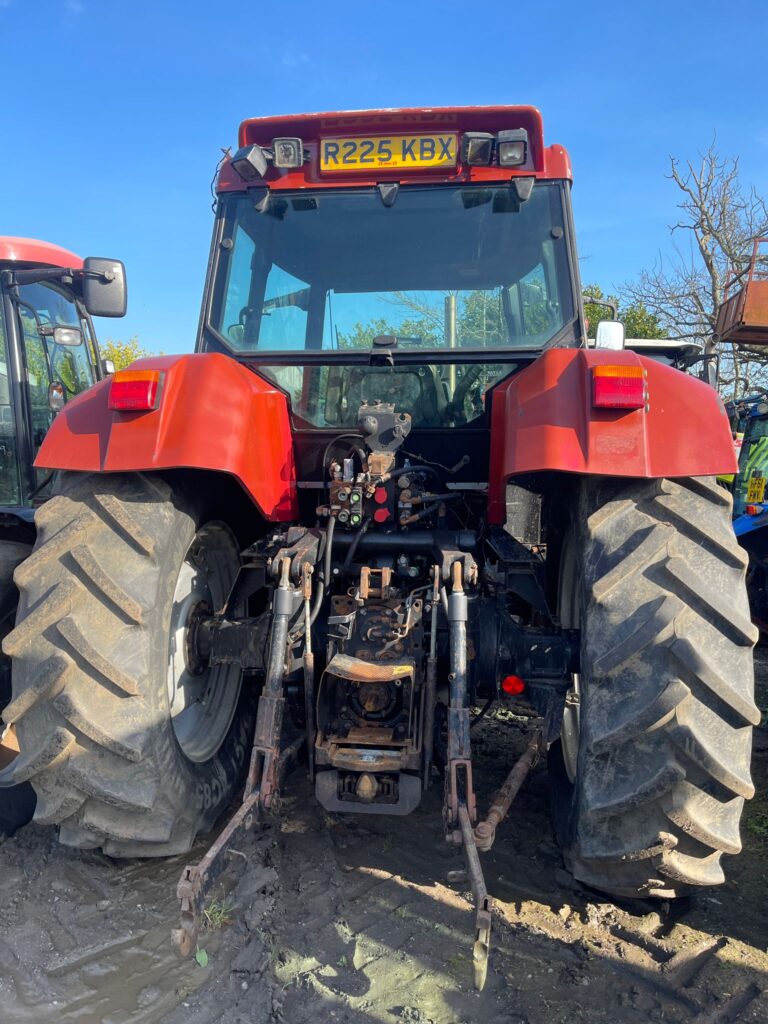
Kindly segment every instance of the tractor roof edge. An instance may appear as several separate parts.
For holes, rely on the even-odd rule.
[[[7,262],[42,265],[75,269],[83,269],[83,259],[70,251],[60,246],[40,240],[30,238],[10,236],[0,236],[0,262]]]
[[[301,124],[310,124],[324,130],[354,127],[372,127],[378,122],[382,127],[387,126],[412,124],[418,121],[444,123],[490,118],[513,116],[530,121],[538,131],[539,136],[543,136],[543,122],[540,110],[532,105],[513,105],[437,106],[380,108],[314,112],[261,116],[244,119],[239,126],[238,145],[242,146],[256,140],[249,136],[263,128],[275,129],[282,125],[294,130]]]

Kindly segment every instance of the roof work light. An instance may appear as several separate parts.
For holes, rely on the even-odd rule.
[[[499,166],[518,166],[526,162],[527,156],[528,135],[526,129],[513,129],[498,132],[496,145]]]
[[[302,166],[304,161],[303,144],[302,140],[298,138],[275,138],[272,143],[273,151],[273,162],[276,167],[281,168],[296,168]]]
[[[526,162],[528,155],[528,132],[524,129],[508,129],[494,134],[482,132],[465,132],[462,138],[462,161],[469,166],[487,166],[496,161],[499,166],[508,167],[520,166]]]
[[[486,166],[490,164],[493,157],[495,137],[491,133],[469,132],[463,134],[462,145],[462,156],[463,162],[471,166]]]
[[[263,177],[267,169],[267,156],[262,148],[254,144],[239,149],[234,155],[231,162],[233,168],[244,181],[251,181]]]

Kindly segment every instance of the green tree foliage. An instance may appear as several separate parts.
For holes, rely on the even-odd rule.
[[[503,345],[506,337],[506,330],[504,326],[500,294],[492,295],[485,291],[481,290],[471,292],[460,300],[457,315],[457,332],[464,345],[470,347],[481,347]]]
[[[396,326],[382,318],[377,318],[365,324],[357,322],[349,332],[337,334],[340,349],[362,348],[369,349],[372,345],[373,339],[378,336],[393,335],[401,339],[413,339],[417,343],[432,345],[438,345],[440,338],[434,325],[428,318],[416,318],[403,320]]]
[[[609,302],[618,308],[618,319],[624,323],[627,338],[661,339],[667,336],[658,319],[641,301],[636,300],[625,304],[616,296],[606,296],[601,287],[595,283],[584,287],[584,302],[585,316],[589,322],[588,335],[591,339],[595,337],[598,321],[611,318],[609,310],[597,302],[589,302],[590,298]]]
[[[395,293],[394,302],[415,314],[395,323],[383,318],[377,318],[365,324],[358,321],[350,331],[338,335],[339,348],[370,348],[374,337],[385,335],[395,335],[404,345],[409,341],[413,344],[428,347],[440,347],[445,341],[445,316],[444,309],[405,293]],[[503,345],[506,337],[500,295],[491,295],[482,289],[457,297],[457,334],[461,344],[467,347],[481,347]],[[446,298],[452,293],[445,293]]]
[[[134,336],[127,341],[122,341],[110,338],[100,343],[100,349],[102,358],[112,360],[116,370],[125,369],[138,359],[160,353],[152,353],[141,347],[138,337]]]
[[[445,337],[444,312],[426,301],[420,302],[411,295],[401,294],[396,301],[414,314],[398,323],[379,317],[366,323],[357,322],[351,330],[338,335],[339,348],[371,348],[374,336],[393,335],[403,340],[412,339],[413,343],[431,347],[441,347]],[[461,344],[467,347],[498,347],[506,344],[506,331],[500,293],[492,294],[481,289],[457,296],[457,333]],[[588,299],[611,301],[618,309],[618,317],[625,325],[627,338],[659,339],[667,336],[656,318],[642,302],[635,301],[624,304],[616,297],[606,297],[600,285],[592,284],[585,287],[585,314],[589,322],[589,337],[594,339],[598,321],[610,318],[610,312],[606,307]],[[552,317],[542,280],[524,282],[522,298],[525,315],[525,327],[530,335],[544,334],[552,328]]]

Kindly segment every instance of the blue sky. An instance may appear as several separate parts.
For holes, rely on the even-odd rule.
[[[184,351],[193,347],[212,222],[209,187],[221,147],[235,144],[238,123],[246,116],[301,111],[407,105],[534,103],[543,111],[546,139],[569,148],[575,173],[574,202],[583,278],[608,288],[630,278],[670,246],[667,227],[675,218],[676,189],[664,178],[670,153],[689,159],[708,146],[716,130],[721,153],[740,156],[744,180],[768,194],[768,121],[763,62],[768,48],[767,0],[743,0],[733,9],[713,0],[646,0],[642,3],[537,0],[533,3],[404,0],[225,5],[195,0],[0,0],[0,48],[5,99],[0,125],[0,232],[46,238],[82,254],[123,258],[129,273],[129,313],[125,320],[99,323],[100,337],[137,337],[149,350]]]

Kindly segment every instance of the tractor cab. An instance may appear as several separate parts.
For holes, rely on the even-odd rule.
[[[84,298],[83,286],[89,262],[58,246],[25,238],[0,237],[0,507],[30,522],[32,517],[32,501],[49,475],[33,469],[33,461],[56,413],[70,400],[90,387],[104,375],[90,312]]]
[[[540,114],[531,108],[482,108],[469,111],[376,113],[363,118],[346,114],[326,123],[321,118],[253,119],[240,126],[241,148],[219,174],[217,238],[198,350],[223,352],[246,363],[284,392],[288,399],[301,478],[320,480],[322,449],[341,431],[357,430],[360,407],[382,402],[411,417],[412,442],[423,457],[438,458],[441,433],[459,428],[471,456],[473,447],[467,431],[488,430],[488,394],[501,380],[531,362],[546,347],[579,345],[583,334],[570,208],[570,167],[562,147],[543,147]],[[480,453],[474,479],[483,479]]]

